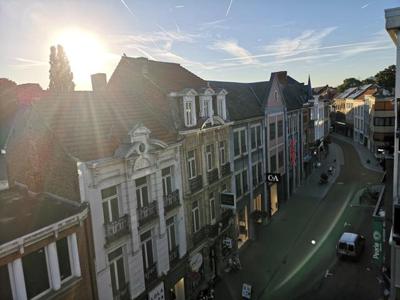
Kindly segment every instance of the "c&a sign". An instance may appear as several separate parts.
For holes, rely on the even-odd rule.
[[[278,173],[267,173],[266,176],[266,181],[272,183],[279,183],[280,181],[280,174]]]

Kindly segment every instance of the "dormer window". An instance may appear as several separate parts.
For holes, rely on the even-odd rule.
[[[226,120],[226,106],[225,95],[218,95],[217,98],[217,103],[218,115],[224,120]]]
[[[187,127],[191,127],[196,125],[196,120],[195,101],[195,97],[193,96],[184,96],[184,102],[183,100],[184,110],[184,118],[185,126]]]
[[[213,116],[212,97],[212,96],[207,95],[204,95],[200,96],[200,117],[208,118]]]

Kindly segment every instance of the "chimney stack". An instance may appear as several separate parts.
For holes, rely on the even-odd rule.
[[[107,78],[105,73],[97,73],[91,75],[92,89],[94,92],[101,91],[105,91],[107,83]]]

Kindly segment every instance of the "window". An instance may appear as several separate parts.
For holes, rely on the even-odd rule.
[[[225,96],[223,95],[218,95],[217,98],[217,104],[218,114],[221,118],[225,120],[226,118],[226,105]]]
[[[119,248],[108,254],[108,258],[110,266],[111,280],[113,295],[117,295],[120,291],[124,289],[126,285],[126,279],[124,263],[123,254],[122,248]]]
[[[214,145],[211,144],[206,146],[206,157],[207,171],[211,171],[214,167]]]
[[[188,152],[188,173],[189,179],[196,177],[196,167],[195,154],[194,150]]]
[[[283,135],[283,120],[279,120],[278,123],[278,137],[282,137]]]
[[[270,172],[275,172],[276,170],[276,156],[275,154],[271,156],[270,159]]]
[[[0,266],[0,299],[13,299],[11,287],[10,278],[7,265],[2,265],[4,266]]]
[[[276,133],[276,125],[275,123],[271,123],[269,124],[270,128],[269,127],[270,131],[270,139],[271,141],[275,139]]]
[[[118,198],[116,185],[108,188],[101,190],[102,201],[103,211],[104,223],[110,223],[113,221],[117,220],[119,217],[119,211]]]
[[[220,165],[224,165],[226,162],[225,144],[225,142],[224,141],[220,141],[219,144],[219,150],[220,158],[219,156],[220,161]]]
[[[245,129],[243,128],[244,129],[235,130],[234,133],[234,154],[236,158],[237,156],[247,154],[247,134]]]
[[[170,252],[177,246],[176,237],[175,218],[176,217],[170,217],[166,222],[167,229],[168,245],[169,252]]]
[[[278,156],[278,164],[279,168],[285,167],[284,166],[284,155],[283,151],[279,151]]]
[[[251,149],[253,149],[253,150],[261,146],[261,128],[258,124],[257,126],[251,127]]]
[[[22,258],[23,271],[24,275],[26,289],[27,295],[29,299],[41,294],[50,289],[50,285],[49,281],[47,264],[45,251],[44,247],[34,252],[30,253]]]
[[[136,194],[137,202],[139,207],[147,207],[149,204],[149,199],[147,183],[147,179],[146,177],[142,177],[140,178],[135,180],[136,190]]]
[[[248,192],[248,181],[247,170],[245,169],[235,175],[236,194],[237,197],[239,197],[247,192]]]
[[[146,270],[153,266],[155,262],[154,258],[153,249],[151,230],[149,230],[141,235],[140,240],[141,238],[142,250],[143,262],[145,270]]]
[[[185,96],[184,99],[184,116],[185,126],[190,127],[196,125],[196,119],[195,104],[194,102],[195,98],[191,96]]]
[[[262,162],[258,162],[257,165],[258,167],[257,172],[258,182],[259,184],[262,183],[263,179],[263,175]]]
[[[60,276],[61,282],[67,279],[72,276],[71,265],[69,246],[67,237],[61,239],[56,242],[56,246],[59,265]]]
[[[211,192],[209,195],[210,214],[210,217],[211,223],[215,223],[216,216],[215,203],[214,193]]]
[[[385,122],[383,117],[374,117],[374,125],[377,126],[384,126],[384,124]]]
[[[212,96],[200,96],[201,113],[201,117],[203,117],[207,118],[212,116],[213,115],[212,100]]]
[[[194,233],[200,230],[200,213],[198,203],[198,201],[194,201],[192,205],[192,229],[193,233]]]
[[[171,194],[172,192],[172,180],[171,171],[171,167],[167,167],[167,168],[162,169],[162,180],[163,192],[163,196],[166,196]]]

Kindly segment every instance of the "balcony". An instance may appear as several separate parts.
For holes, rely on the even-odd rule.
[[[157,279],[157,265],[155,261],[153,264],[146,269],[145,268],[145,273],[144,271],[146,285],[148,285],[153,282],[153,281]]]
[[[207,234],[208,238],[214,239],[215,238],[225,231],[229,226],[229,222],[233,214],[231,210],[226,210],[228,211],[223,212],[220,219],[215,223],[217,224],[209,225],[207,227]]]
[[[138,208],[138,212],[139,226],[141,226],[157,218],[158,216],[157,203],[158,205],[157,201],[153,201],[146,206],[140,207]]]
[[[169,250],[169,257],[170,265],[172,265],[178,261],[179,257],[179,246],[175,246],[170,252]]]
[[[106,242],[109,243],[127,234],[129,234],[130,230],[129,221],[129,216],[125,215],[113,222],[104,224]]]
[[[175,208],[180,206],[179,195],[179,190],[175,190],[166,196],[164,196],[164,203],[165,213]]]
[[[119,289],[116,294],[113,295],[113,299],[116,300],[129,300],[130,298],[129,286],[129,282],[126,282],[124,285],[119,287]]]
[[[219,177],[218,172],[218,168],[215,168],[207,172],[207,178],[208,184],[211,184],[216,182],[217,180],[218,182]]]
[[[192,179],[189,179],[189,185],[191,193],[194,193],[202,189],[203,186],[202,177],[203,176],[199,175],[198,176]]]
[[[221,166],[221,176],[224,177],[231,174],[230,162],[229,162],[225,163],[225,164]]]
[[[207,235],[207,227],[202,227],[200,230],[194,233],[193,234],[192,240],[193,242],[193,247],[197,246],[198,245],[203,241],[206,239]]]

